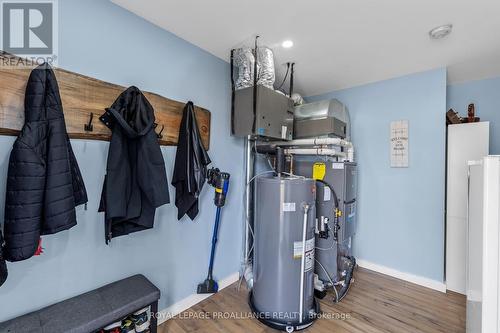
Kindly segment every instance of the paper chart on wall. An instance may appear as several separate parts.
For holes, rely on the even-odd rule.
[[[408,120],[400,120],[391,122],[390,130],[391,152],[391,167],[396,168],[404,168],[409,166],[409,127]]]

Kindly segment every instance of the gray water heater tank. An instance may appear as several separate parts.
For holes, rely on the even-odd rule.
[[[258,319],[269,326],[279,329],[294,330],[305,328],[312,324],[318,310],[314,295],[314,262],[315,240],[315,221],[316,213],[315,204],[316,188],[315,181],[311,179],[284,177],[261,177],[256,180],[255,196],[254,255],[253,269],[254,277],[253,289],[250,295],[250,305],[255,312],[259,313]],[[306,221],[306,239],[304,267],[305,274],[301,275],[302,267],[303,230],[305,211],[308,206]],[[304,285],[301,291],[301,277]]]

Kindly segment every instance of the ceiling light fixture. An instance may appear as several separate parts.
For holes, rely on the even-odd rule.
[[[453,25],[451,24],[447,24],[445,25],[439,26],[429,31],[429,35],[431,39],[435,39],[436,40],[441,39],[449,35],[452,31]]]
[[[285,40],[284,42],[283,40],[282,47],[285,48],[289,48],[293,47],[294,44],[293,41],[289,40]]]

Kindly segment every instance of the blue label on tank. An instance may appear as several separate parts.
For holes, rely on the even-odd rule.
[[[265,128],[258,128],[258,134],[260,135],[264,135],[265,133]]]

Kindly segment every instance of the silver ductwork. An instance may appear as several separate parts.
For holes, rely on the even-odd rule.
[[[234,49],[233,61],[237,71],[237,75],[235,79],[235,90],[239,90],[253,86],[254,80],[254,76],[255,56],[252,48],[245,47],[247,48]],[[274,90],[275,75],[274,56],[272,50],[266,47],[257,47],[257,84]]]
[[[266,47],[257,47],[257,55],[258,77],[258,84],[266,87],[270,89],[274,89],[275,75],[274,56],[272,50]]]
[[[253,52],[251,48],[240,48],[234,50],[233,61],[234,61],[234,65],[237,69],[237,76],[235,80],[235,90],[239,90],[253,86],[254,74],[253,75],[255,58]]]

